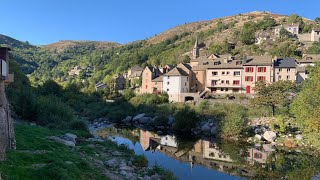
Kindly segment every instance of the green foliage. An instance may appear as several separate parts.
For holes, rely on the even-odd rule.
[[[280,42],[275,46],[271,49],[271,54],[278,57],[298,57],[297,51],[298,47],[298,45],[297,44],[292,42],[293,41],[283,41],[285,42]]]
[[[304,23],[302,17],[296,14],[292,14],[288,17],[287,22],[289,24],[295,24],[296,23],[300,25],[302,29],[304,27],[302,27]]]
[[[142,105],[140,104],[151,105],[167,103],[169,102],[167,94],[144,94],[131,98],[129,102],[135,106]]]
[[[37,98],[36,105],[36,122],[40,125],[44,125],[50,127],[65,127],[68,123],[74,119],[73,113],[74,114],[73,110],[67,105],[60,100],[60,99],[55,96],[49,95],[51,96],[41,96]]]
[[[319,132],[320,130],[320,65],[316,65],[313,69],[312,67],[309,77],[309,79],[305,81],[301,90],[298,95],[295,99],[292,104],[291,109],[292,114],[296,117],[297,122],[304,131],[313,132]]]
[[[176,124],[173,127],[174,130],[179,134],[190,135],[191,129],[196,127],[197,123],[200,121],[196,114],[196,112],[188,106],[186,104],[183,108],[178,110],[175,115],[176,120]]]
[[[320,17],[316,17],[315,20],[315,22],[320,23]]]
[[[165,116],[165,115],[161,115],[159,116],[155,119],[154,124],[156,126],[166,126],[168,122],[168,117]]]
[[[133,158],[133,162],[132,160],[133,165],[137,166],[138,167],[147,167],[148,163],[148,161],[144,155],[135,155]]]
[[[123,91],[123,98],[127,101],[128,101],[135,96],[135,94],[133,90],[131,89],[126,89],[124,90]]]
[[[220,122],[218,126],[219,130],[219,136],[223,138],[231,138],[229,137],[236,138],[238,137],[246,130],[247,126],[247,109],[242,106],[235,104],[231,104],[229,105],[225,105],[227,111],[223,120],[221,121]]]
[[[281,133],[285,133],[286,129],[286,126],[284,121],[284,117],[282,115],[278,115],[277,120],[279,127],[279,132]]]
[[[320,54],[320,42],[313,42],[312,46],[308,48],[307,53],[312,54]]]
[[[281,39],[289,39],[287,38],[291,37],[291,33],[284,28],[282,27],[280,30],[279,34]]]
[[[295,92],[296,88],[295,83],[290,81],[278,81],[274,83],[270,84],[265,84],[267,83],[261,81],[257,83],[255,87],[256,95],[251,101],[251,104],[255,106],[262,106],[269,107],[272,109],[272,113],[274,116],[275,112],[275,108],[278,107],[282,107],[289,106],[289,105],[293,98],[293,93]]]
[[[215,54],[223,54],[230,53],[232,49],[231,48],[229,43],[224,41],[225,42],[212,43],[209,47],[209,52]]]

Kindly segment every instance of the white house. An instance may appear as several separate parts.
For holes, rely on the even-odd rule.
[[[163,75],[163,92],[166,92],[169,96],[169,101],[178,102],[183,102],[184,100],[183,93],[188,93],[189,91],[190,82],[188,73],[183,70],[182,68],[176,67],[174,69],[170,70],[167,74]]]
[[[174,136],[167,135],[162,137],[161,136],[160,143],[161,145],[173,147],[177,148],[178,146],[176,140]]]

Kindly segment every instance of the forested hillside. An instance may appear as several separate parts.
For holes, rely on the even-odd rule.
[[[100,81],[107,82],[113,74],[125,72],[131,67],[137,64],[143,66],[147,64],[158,65],[167,63],[172,64],[190,61],[190,52],[197,37],[200,42],[201,49],[200,54],[205,55],[209,55],[212,53],[222,54],[229,53],[239,57],[246,55],[254,55],[271,54],[275,56],[282,56],[300,58],[303,53],[320,53],[320,44],[315,42],[312,46],[299,42],[297,38],[288,36],[284,33],[274,41],[270,42],[266,42],[259,45],[255,44],[256,34],[261,31],[269,31],[274,27],[281,24],[287,24],[296,23],[300,24],[302,33],[310,33],[311,29],[318,26],[315,22],[301,17],[297,15],[285,16],[272,14],[267,12],[253,12],[205,21],[186,24],[175,27],[148,39],[138,41],[122,45],[116,43],[106,42],[84,41],[63,41],[43,46],[33,46],[26,42],[21,42],[5,36],[0,36],[0,44],[6,44],[13,48],[12,54],[24,73],[30,75],[31,82],[38,84],[50,79],[52,79],[63,84],[69,84],[73,82],[79,83],[88,88],[87,90],[92,91],[94,84]],[[79,66],[83,69],[79,76],[72,76],[67,73],[75,66]],[[231,47],[230,43],[235,44],[235,48]]]

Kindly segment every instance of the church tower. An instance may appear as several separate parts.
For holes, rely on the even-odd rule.
[[[199,57],[199,52],[200,54],[198,44],[198,38],[196,38],[195,44],[193,50],[193,59],[195,59]]]

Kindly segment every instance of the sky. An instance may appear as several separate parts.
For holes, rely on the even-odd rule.
[[[315,17],[320,17],[320,0],[1,0],[0,4],[2,17],[0,21],[0,34],[6,35],[22,41],[27,41],[35,45],[41,45],[48,44],[62,40],[85,40],[108,41],[122,43],[126,43],[147,38],[173,27],[190,22],[209,20],[215,18],[247,12],[256,11],[269,11],[278,14],[282,14],[289,15],[295,13],[310,19],[315,19]]]

